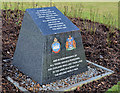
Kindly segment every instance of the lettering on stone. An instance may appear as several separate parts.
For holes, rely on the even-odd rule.
[[[24,16],[20,33],[16,47],[16,48],[13,59],[13,65],[17,66],[20,71],[21,71],[25,74],[41,84],[45,84],[56,81],[57,80],[72,76],[73,75],[81,73],[87,70],[87,64],[86,60],[83,46],[82,41],[81,33],[78,27],[77,27],[65,16],[55,7],[46,7],[42,8],[36,8],[26,9]]]

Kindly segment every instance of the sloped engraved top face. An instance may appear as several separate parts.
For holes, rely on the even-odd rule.
[[[49,35],[53,34],[66,32],[79,30],[79,28],[78,28],[66,17],[55,7],[46,7],[44,8],[38,8],[26,9],[26,13],[27,11],[28,13],[31,17],[32,19],[38,27],[44,36],[45,35]]]

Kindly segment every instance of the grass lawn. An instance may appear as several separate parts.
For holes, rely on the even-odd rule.
[[[79,17],[85,19],[91,19],[93,21],[99,22],[101,23],[108,24],[118,27],[118,3],[116,2],[63,2],[57,3],[59,2],[53,2],[51,5],[50,2],[23,2],[25,3],[21,2],[20,3],[14,2],[3,2],[2,7],[2,9],[16,9],[14,8],[24,10],[27,8],[44,7],[49,7],[50,5],[55,6],[63,13],[67,15],[68,16],[75,17]]]

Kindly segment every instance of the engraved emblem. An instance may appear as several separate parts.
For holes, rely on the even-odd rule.
[[[73,37],[72,38],[70,34],[69,37],[66,41],[66,50],[72,50],[76,48],[76,43]]]
[[[52,52],[57,53],[59,53],[60,49],[60,44],[57,39],[58,38],[54,38],[54,42],[52,44]]]

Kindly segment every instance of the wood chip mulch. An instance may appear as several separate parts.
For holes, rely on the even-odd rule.
[[[91,22],[90,20],[83,20],[79,18],[69,18],[75,25],[79,27],[81,32],[82,38],[83,43],[87,60],[89,60],[95,63],[103,66],[114,71],[115,73],[109,76],[103,77],[102,79],[86,84],[82,85],[82,86],[77,88],[74,92],[78,92],[91,91],[97,92],[101,91],[104,92],[106,91],[114,85],[117,84],[118,81],[120,81],[120,33],[119,35],[120,30],[114,28],[112,32],[111,33],[111,29],[105,25],[98,23]],[[2,51],[2,56],[3,54],[2,60],[10,59],[11,57],[12,59],[15,50],[17,41],[18,39],[20,29],[23,18],[24,12],[20,10],[2,10]],[[4,92],[11,91],[18,92],[22,92],[5,78],[10,74],[7,73],[7,69],[5,65],[7,64],[8,65],[12,63],[10,62],[5,62],[3,60],[2,64],[2,91]],[[107,42],[108,34],[109,32],[109,38],[110,42],[109,43]],[[92,28],[95,31],[91,31],[91,26]]]

